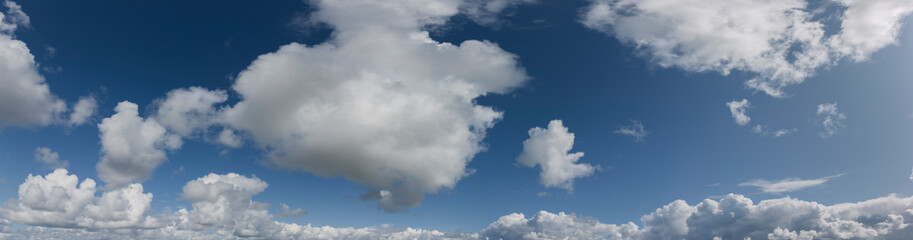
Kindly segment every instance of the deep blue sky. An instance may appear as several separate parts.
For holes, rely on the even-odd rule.
[[[431,229],[477,231],[499,217],[514,212],[531,214],[540,210],[574,212],[610,223],[637,222],[640,216],[679,198],[691,203],[729,193],[744,194],[756,201],[787,196],[827,204],[861,201],[894,193],[909,197],[913,135],[912,94],[913,32],[903,28],[896,45],[888,46],[859,64],[845,60],[820,70],[801,84],[788,87],[786,98],[774,98],[743,87],[750,74],[737,71],[725,77],[714,71],[699,73],[658,66],[633,47],[578,23],[585,1],[544,1],[509,9],[498,26],[481,26],[464,16],[455,16],[443,27],[430,30],[433,40],[458,43],[470,39],[485,39],[518,56],[530,79],[528,83],[508,94],[483,96],[477,102],[504,112],[504,118],[489,130],[484,142],[488,150],[475,156],[468,166],[476,172],[460,181],[454,189],[427,195],[421,206],[390,215],[375,208],[374,203],[358,200],[365,188],[340,178],[324,178],[305,173],[272,168],[259,164],[264,152],[248,143],[242,149],[230,149],[190,138],[181,149],[169,152],[168,159],[144,185],[146,192],[154,193],[153,210],[190,207],[180,196],[182,184],[211,172],[254,175],[271,185],[253,200],[305,209],[309,214],[288,221],[321,225],[362,227],[389,224]],[[0,187],[0,199],[16,198],[17,185],[29,174],[43,175],[51,171],[32,161],[35,147],[49,147],[70,163],[70,173],[98,180],[95,165],[101,158],[97,122],[113,114],[114,105],[125,100],[139,104],[141,117],[150,114],[149,104],[172,89],[194,86],[230,91],[229,105],[240,99],[231,89],[234,77],[260,55],[273,52],[292,41],[312,45],[326,41],[332,29],[315,27],[303,32],[289,24],[296,16],[312,13],[313,7],[295,0],[289,1],[19,1],[31,20],[31,27],[16,31],[16,38],[27,44],[41,67],[60,70],[42,72],[54,93],[69,103],[89,93],[99,98],[99,111],[91,124],[71,129],[61,126],[3,129],[0,133]],[[573,193],[544,187],[538,183],[539,170],[518,165],[516,159],[531,127],[545,127],[552,119],[560,119],[576,136],[573,151],[586,152],[581,161],[602,166],[593,176],[576,179]],[[813,179],[846,173],[824,184],[794,192],[771,194],[737,184],[756,179],[778,180],[788,178]],[[819,137],[820,125],[815,112],[819,104],[836,102],[847,117],[839,134],[828,138]],[[752,125],[738,126],[724,103],[744,99],[751,101]],[[619,126],[630,124],[629,120],[641,121],[650,133],[644,142],[633,142],[633,138],[613,133]],[[778,128],[797,128],[797,132],[779,139],[750,132],[755,122]],[[57,50],[52,56],[47,50],[49,46]]]

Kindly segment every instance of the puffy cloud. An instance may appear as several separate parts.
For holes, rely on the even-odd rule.
[[[841,30],[839,34],[831,38],[828,43],[832,46],[839,55],[849,57],[856,61],[864,61],[873,53],[889,45],[896,43],[898,34],[901,28],[901,19],[913,11],[913,2],[905,0],[835,0],[848,8],[843,15]]]
[[[0,210],[0,230],[7,239],[104,239],[121,238],[144,239],[242,239],[247,238],[276,239],[633,239],[908,239],[913,236],[909,221],[913,216],[913,197],[902,198],[892,195],[860,202],[828,205],[788,198],[764,200],[757,203],[741,195],[729,194],[718,200],[706,199],[693,206],[679,199],[641,217],[639,226],[632,222],[621,224],[605,224],[593,218],[570,214],[541,211],[528,218],[519,212],[500,217],[478,233],[459,233],[409,228],[395,228],[390,226],[357,228],[321,227],[279,222],[267,210],[269,205],[251,200],[253,196],[265,190],[268,185],[260,179],[236,174],[210,174],[188,182],[184,187],[183,195],[194,207],[156,216],[142,216],[148,211],[152,195],[144,192],[139,184],[103,193],[97,198],[95,182],[89,178],[81,182],[62,168],[46,176],[29,176],[19,189],[19,199],[11,201]],[[9,229],[9,222],[32,226],[24,229]]]
[[[842,176],[843,174],[834,175],[815,179],[808,179],[790,178],[774,181],[759,179],[741,183],[737,186],[746,186],[757,187],[766,193],[779,193],[792,192],[807,188],[821,185],[834,178]]]
[[[228,97],[226,91],[216,90],[211,91],[200,87],[192,87],[176,89],[168,92],[165,98],[156,100],[157,110],[154,117],[157,122],[164,127],[184,137],[192,136],[195,133],[205,130],[213,124],[213,120],[217,112],[214,105],[226,101]]]
[[[180,137],[167,133],[165,128],[153,119],[144,119],[138,115],[138,106],[132,102],[123,101],[116,106],[114,115],[104,119],[98,126],[100,133],[103,157],[96,167],[100,178],[113,187],[121,187],[135,181],[143,181],[151,177],[153,170],[166,159],[165,149],[178,149],[182,144]]]
[[[816,113],[823,128],[819,135],[823,138],[827,138],[832,136],[836,134],[840,129],[844,128],[842,121],[846,119],[846,117],[844,113],[838,111],[837,104],[836,102],[834,103],[827,103],[818,105]]]
[[[77,228],[110,228],[149,227],[155,223],[155,219],[143,216],[150,208],[152,194],[144,193],[142,185],[132,184],[123,188],[102,193],[102,197],[96,197],[96,182],[91,179],[84,179],[81,183],[76,175],[70,175],[66,169],[58,169],[45,176],[37,176],[29,175],[25,182],[19,186],[18,199],[9,203],[0,210],[2,217],[16,223],[34,226]]]
[[[65,168],[69,166],[69,163],[66,161],[61,161],[59,158],[59,154],[46,147],[39,147],[35,149],[35,161],[42,163],[44,167],[52,169]]]
[[[66,104],[52,93],[44,77],[40,75],[37,69],[37,64],[25,43],[14,38],[13,33],[19,26],[29,26],[29,17],[24,13],[19,5],[11,1],[5,1],[3,4],[7,11],[0,11],[0,85],[4,86],[0,90],[0,128],[8,126],[24,127],[49,125],[58,121],[59,115],[66,110]]]
[[[636,142],[640,142],[644,141],[649,132],[645,130],[643,125],[640,121],[630,120],[632,123],[632,125],[624,126],[620,126],[618,130],[614,131],[615,134],[620,134],[634,137]]]
[[[586,26],[613,36],[622,42],[631,44],[662,67],[675,67],[694,72],[712,71],[727,75],[733,70],[754,73],[754,77],[746,82],[746,86],[776,97],[784,96],[783,87],[803,82],[819,68],[828,65],[845,56],[850,56],[858,61],[891,43],[895,42],[901,19],[913,9],[909,1],[901,0],[878,0],[874,1],[852,0],[840,1],[846,7],[840,33],[826,36],[823,23],[811,20],[816,16],[806,11],[808,3],[803,0],[756,0],[738,1],[716,0],[594,0],[584,13],[581,22]]]
[[[480,236],[490,239],[604,239],[622,239],[635,233],[638,231],[638,227],[632,223],[620,225],[604,224],[592,218],[580,217],[562,212],[556,214],[544,211],[541,211],[530,218],[526,218],[522,213],[514,213],[501,217],[480,232]]]
[[[569,191],[573,191],[573,180],[577,178],[585,177],[593,174],[600,167],[591,165],[587,163],[577,163],[584,154],[583,152],[569,153],[573,146],[575,136],[564,127],[561,120],[552,120],[546,129],[536,127],[529,130],[529,138],[523,142],[523,152],[516,160],[525,166],[532,167],[539,165],[542,170],[540,174],[540,182],[547,187],[556,187],[566,189]]]
[[[92,116],[94,116],[97,111],[98,106],[97,101],[93,96],[81,97],[74,106],[72,111],[69,117],[68,124],[71,126],[78,126],[88,122]]]
[[[747,99],[744,99],[740,101],[735,101],[727,102],[726,105],[728,106],[732,116],[738,125],[744,126],[749,122],[751,118],[746,114],[748,109],[750,105]]]
[[[230,147],[237,148],[242,146],[242,141],[240,137],[235,134],[233,130],[227,129],[223,129],[219,134],[217,140],[220,144]]]
[[[334,27],[333,37],[325,43],[313,46],[292,43],[281,47],[277,52],[261,55],[245,70],[240,73],[233,88],[241,96],[241,101],[225,110],[220,120],[231,128],[242,131],[267,152],[266,162],[276,167],[303,171],[326,177],[339,176],[377,190],[383,190],[387,193],[378,206],[389,212],[417,206],[427,193],[434,193],[443,188],[451,188],[468,173],[466,166],[473,156],[484,149],[481,143],[487,131],[503,114],[487,106],[476,105],[475,99],[486,94],[505,93],[522,84],[527,78],[515,55],[506,52],[492,42],[471,40],[457,44],[437,42],[421,29],[424,25],[441,23],[459,11],[460,1],[421,1],[316,1],[318,9],[310,20],[324,22]]]
[[[857,203],[838,204],[829,206],[790,198],[770,199],[754,204],[752,200],[740,195],[728,194],[718,201],[707,199],[696,205],[689,205],[683,201],[677,200],[641,218],[642,228],[632,223],[618,225],[601,223],[593,219],[563,213],[555,214],[543,211],[528,219],[517,213],[504,216],[481,231],[479,235],[493,239],[749,239],[906,239],[913,236],[907,219],[913,218],[913,198],[899,198],[893,195]]]

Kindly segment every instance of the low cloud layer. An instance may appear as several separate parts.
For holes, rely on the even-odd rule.
[[[410,228],[380,227],[355,228],[303,225],[282,222],[277,219],[293,209],[284,206],[271,213],[272,205],[252,200],[256,195],[266,190],[269,185],[260,179],[236,174],[209,174],[191,181],[184,186],[182,197],[192,202],[192,208],[173,211],[151,211],[152,194],[143,192],[142,184],[132,184],[124,188],[98,193],[93,179],[82,180],[63,169],[59,169],[45,176],[29,176],[19,187],[19,197],[0,207],[0,237],[7,239],[95,239],[118,238],[145,239],[435,239],[715,239],[907,239],[913,236],[913,228],[909,227],[913,214],[913,197],[902,198],[894,195],[853,203],[826,205],[787,197],[756,202],[742,195],[728,194],[717,200],[706,199],[695,205],[676,200],[640,218],[640,223],[608,224],[582,215],[541,211],[528,217],[521,213],[512,213],[499,218],[477,233],[460,233]],[[12,223],[30,226],[26,228],[10,228]]]
[[[523,151],[517,159],[518,162],[528,167],[534,167],[538,166],[541,168],[540,181],[545,187],[553,187],[565,189],[569,191],[573,191],[573,182],[575,179],[592,175],[600,167],[585,163],[578,163],[579,159],[584,156],[583,152],[569,153],[573,147],[575,137],[573,133],[570,133],[561,120],[551,120],[546,129],[536,127],[528,130],[529,138],[523,142]]]
[[[761,0],[739,1],[717,0],[594,0],[584,13],[581,22],[587,27],[615,37],[619,41],[632,45],[644,55],[663,67],[674,67],[694,72],[718,72],[724,75],[737,71],[752,73],[754,77],[744,83],[748,87],[775,97],[785,97],[784,87],[798,84],[814,74],[817,69],[837,63],[840,59],[848,58],[854,61],[864,61],[873,53],[896,42],[902,18],[913,11],[913,2],[906,0],[846,0],[836,1],[846,9],[841,13],[808,10],[808,2],[801,0]],[[840,24],[838,33],[826,34],[826,23],[814,19],[826,19],[815,14],[833,14],[839,16]]]

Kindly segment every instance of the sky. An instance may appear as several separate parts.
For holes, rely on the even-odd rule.
[[[746,239],[913,239],[913,93],[913,30],[913,2],[906,0],[602,0],[556,1],[534,0],[436,0],[142,1],[3,1],[0,13],[0,239]]]

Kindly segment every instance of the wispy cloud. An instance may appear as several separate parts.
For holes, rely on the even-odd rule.
[[[819,135],[823,138],[827,138],[832,136],[836,134],[838,130],[844,127],[842,121],[846,119],[846,117],[844,113],[838,111],[837,104],[836,102],[834,103],[827,103],[818,105],[817,110],[817,114],[823,128]]]
[[[632,123],[632,125],[620,126],[618,130],[617,130],[612,133],[624,135],[631,136],[635,138],[635,142],[640,142],[644,141],[646,137],[650,132],[646,131],[642,122],[634,120],[630,120]]]
[[[831,179],[842,176],[842,174],[835,175],[814,179],[787,178],[785,179],[773,181],[761,179],[752,180],[738,184],[740,186],[758,187],[765,193],[778,193],[793,192],[807,188],[821,185],[827,182]]]

